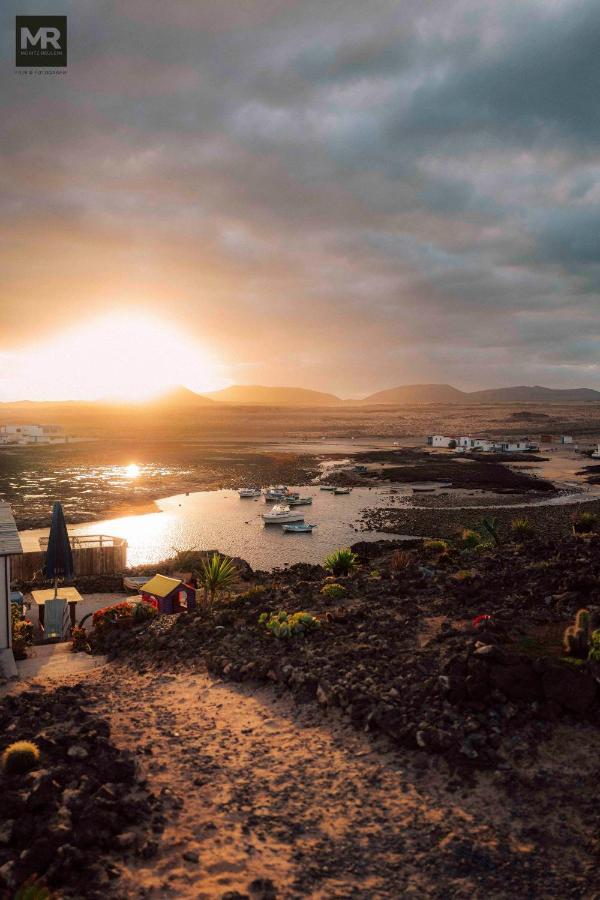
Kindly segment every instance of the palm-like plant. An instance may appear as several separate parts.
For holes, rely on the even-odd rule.
[[[348,574],[358,567],[358,556],[349,548],[342,548],[336,550],[327,556],[324,562],[324,568],[333,573],[336,577]]]
[[[204,606],[207,611],[211,611],[215,597],[218,593],[229,590],[237,576],[237,569],[231,560],[214,553],[210,559],[202,561],[197,576],[198,582],[204,590]]]

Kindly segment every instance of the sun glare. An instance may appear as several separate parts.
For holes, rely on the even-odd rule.
[[[140,473],[140,465],[133,463],[125,466],[125,477],[130,479],[134,479],[138,477]]]
[[[206,347],[179,331],[167,321],[133,312],[120,312],[86,322],[77,327],[64,331],[34,346],[24,347],[11,354],[13,360],[11,392],[30,399],[71,399],[84,400],[105,399],[122,402],[139,402],[161,394],[173,386],[182,384],[198,392],[217,389],[223,385],[218,363]]]

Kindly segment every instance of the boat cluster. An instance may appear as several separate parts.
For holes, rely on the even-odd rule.
[[[285,532],[296,533],[309,533],[318,526],[304,522],[304,514],[295,508],[312,504],[313,500],[312,496],[301,496],[298,492],[289,490],[285,485],[269,486],[264,491],[260,488],[239,488],[238,493],[241,499],[255,499],[264,495],[265,503],[273,503],[272,509],[260,515],[265,525],[280,525]],[[349,494],[352,488],[322,485],[320,489],[330,491],[336,494]]]

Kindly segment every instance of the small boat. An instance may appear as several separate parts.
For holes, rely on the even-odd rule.
[[[334,494],[337,495],[347,495],[351,493],[352,489],[351,487],[336,487],[334,490]]]
[[[261,495],[261,490],[258,488],[241,488],[237,490],[240,498],[253,498],[257,497]]]
[[[434,487],[423,486],[419,487],[414,487],[414,485],[412,489],[414,493],[427,493],[434,492],[436,488]]]
[[[284,524],[298,522],[303,522],[304,517],[302,513],[293,512],[288,505],[281,505],[277,504],[269,513],[261,514],[265,525],[270,524]]]
[[[333,485],[321,485],[320,488],[321,491],[327,491],[334,492],[337,488]]]
[[[299,497],[288,500],[289,505],[293,507],[304,505],[311,505],[314,499],[310,496],[308,497]]]
[[[141,587],[149,581],[150,581],[151,576],[123,576],[123,585],[126,590],[134,591],[137,595],[140,591]]]
[[[296,523],[292,524],[282,524],[282,531],[289,533],[311,533],[314,528],[318,526],[306,523]]]
[[[265,492],[265,500],[268,502],[276,502],[288,497],[288,490],[286,486],[280,485],[274,486],[272,485],[267,488]]]

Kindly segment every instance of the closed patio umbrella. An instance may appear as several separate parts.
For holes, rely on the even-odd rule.
[[[58,578],[72,578],[74,572],[72,551],[67,530],[63,509],[60,502],[55,502],[53,506],[50,532],[43,571],[46,578],[54,580],[54,596],[57,597],[58,589]]]

